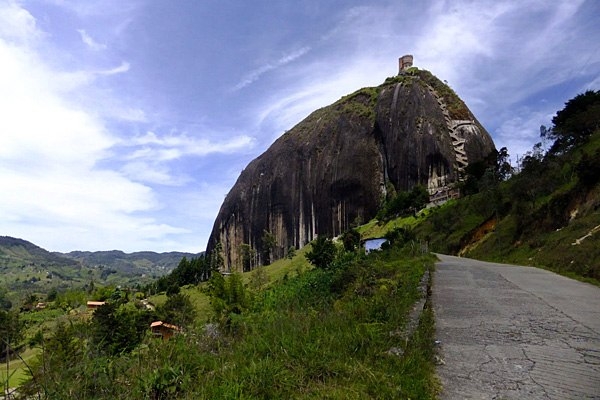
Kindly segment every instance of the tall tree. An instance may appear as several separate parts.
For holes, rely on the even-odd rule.
[[[252,270],[254,265],[254,260],[256,255],[256,251],[252,248],[250,244],[245,243],[240,246],[240,256],[242,264],[242,268],[244,272]]]
[[[209,263],[211,271],[220,271],[224,266],[223,249],[221,242],[217,242],[214,248],[209,256]]]
[[[262,251],[264,259],[264,264],[271,264],[272,260],[273,253],[276,247],[276,238],[274,234],[267,230],[263,230],[263,235],[261,239],[262,247]]]
[[[593,133],[600,128],[600,91],[595,91],[589,90],[584,93],[576,96],[565,103],[565,107],[561,110],[557,112],[552,121],[554,125],[550,133],[551,138],[555,140],[550,152],[553,153],[559,153],[569,149],[571,147],[579,144],[584,141]]]
[[[22,338],[22,335],[24,324],[20,319],[18,313],[13,311],[6,311],[0,310],[0,357],[6,357],[7,361],[10,357],[10,353],[12,350]]]
[[[159,316],[163,321],[183,327],[187,326],[193,322],[196,314],[195,309],[191,301],[189,296],[181,293],[177,293],[168,297],[166,302],[158,308],[157,312]]]

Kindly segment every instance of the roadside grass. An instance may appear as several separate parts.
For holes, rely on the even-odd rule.
[[[580,281],[600,286],[600,281],[589,277],[593,269],[599,267],[595,264],[600,258],[600,231],[581,240],[578,244],[573,244],[578,239],[585,237],[592,229],[600,224],[600,213],[591,213],[575,220],[561,229],[548,232],[539,232],[536,236],[515,245],[511,243],[512,227],[513,222],[509,217],[498,225],[494,234],[488,238],[467,254],[469,256],[489,261],[506,262],[543,268]]]
[[[154,378],[163,384],[162,389],[147,381],[144,391],[179,391],[184,398],[285,398],[308,399],[337,398],[353,399],[374,398],[434,398],[436,389],[433,361],[433,319],[430,311],[425,311],[414,335],[407,340],[402,334],[408,312],[419,295],[417,287],[423,272],[433,266],[433,256],[414,257],[396,249],[367,256],[358,256],[353,262],[329,271],[312,269],[291,277],[256,294],[253,309],[242,315],[232,314],[227,324],[221,327],[226,333],[214,339],[180,336],[158,348],[151,345],[140,375],[148,377],[162,365],[168,365],[172,372],[164,371]],[[177,377],[188,374],[189,383],[179,381]],[[390,349],[402,349],[403,355],[395,355]]]

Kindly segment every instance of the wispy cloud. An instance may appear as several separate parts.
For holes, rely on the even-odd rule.
[[[533,0],[517,3],[510,1],[492,1],[482,2],[433,0],[415,6],[397,2],[381,3],[347,10],[339,17],[339,23],[323,35],[319,43],[310,43],[312,60],[278,71],[287,84],[274,88],[270,98],[256,106],[257,125],[278,135],[290,128],[315,109],[331,103],[351,90],[381,83],[385,77],[397,74],[397,57],[408,52],[414,54],[416,66],[430,70],[441,79],[448,81],[500,143],[509,144],[518,152],[531,147],[539,133],[539,116],[552,111],[556,104],[542,104],[530,110],[532,117],[527,117],[524,110],[518,117],[502,111],[519,109],[531,96],[562,84],[585,72],[592,76],[589,82],[599,78],[585,66],[598,65],[600,53],[594,50],[598,31],[584,32],[590,25],[581,22],[584,0],[569,2],[544,2]],[[576,93],[564,93],[565,100]],[[533,130],[524,136],[525,128]]]
[[[549,126],[555,111],[550,105],[546,110],[533,110],[526,107],[514,110],[510,115],[505,115],[505,118],[501,125],[495,131],[491,132],[494,136],[496,144],[498,148],[507,147],[513,158],[512,162],[516,162],[517,156],[521,157],[527,152],[532,150],[533,144],[541,142],[540,133],[540,126],[543,125]]]
[[[179,186],[191,181],[193,179],[182,173],[176,175],[172,173],[171,164],[186,157],[204,157],[214,154],[230,154],[242,151],[247,151],[254,145],[254,139],[244,135],[232,137],[226,140],[214,141],[204,138],[199,138],[184,134],[177,135],[171,134],[160,136],[153,132],[148,132],[144,135],[138,136],[120,144],[124,147],[134,150],[125,154],[124,158],[126,162],[121,171],[133,180],[155,184],[174,186]]]
[[[258,80],[261,76],[270,71],[277,69],[286,65],[301,57],[306,54],[310,51],[310,47],[306,46],[308,47],[303,47],[290,53],[284,55],[273,63],[269,63],[262,66],[252,71],[237,84],[234,86],[233,90],[236,91],[244,88],[250,85]]]
[[[253,143],[253,138],[245,135],[235,136],[228,139],[214,142],[203,137],[197,137],[186,134],[175,135],[171,134],[160,136],[155,133],[150,131],[144,135],[134,137],[130,141],[122,143],[125,146],[133,146],[139,148],[127,157],[133,159],[145,158],[163,161],[168,161],[180,158],[184,156],[204,156],[216,153],[233,153],[251,147]]]
[[[54,249],[122,247],[164,249],[175,248],[203,246],[222,198],[248,160],[310,113],[361,87],[377,85],[397,72],[397,57],[412,52],[418,68],[428,69],[453,87],[493,135],[498,146],[508,146],[511,154],[525,152],[537,139],[540,124],[547,124],[556,110],[579,89],[598,89],[600,54],[596,49],[600,38],[595,17],[600,11],[597,2],[580,0],[552,2],[538,0],[426,1],[373,0],[358,7],[315,1],[299,9],[292,1],[272,10],[284,32],[264,28],[274,19],[260,13],[239,16],[240,6],[231,6],[224,14],[188,1],[178,7],[153,2],[109,0],[101,2],[54,0],[39,2],[0,0],[0,97],[2,144],[0,151],[0,184],[11,189],[0,198],[0,233],[19,235]],[[216,19],[209,29],[186,16],[196,12]],[[246,52],[258,49],[271,58],[248,59]],[[219,55],[221,45],[231,50]]]
[[[123,61],[120,65],[111,69],[106,70],[102,70],[95,72],[96,74],[101,75],[112,75],[124,73],[129,71],[130,69],[130,64],[127,62]]]
[[[79,29],[77,30],[80,35],[83,42],[91,49],[95,51],[105,50],[108,47],[104,44],[102,44],[97,42],[83,29]]]

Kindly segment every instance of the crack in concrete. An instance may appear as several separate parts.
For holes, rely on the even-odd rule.
[[[444,269],[438,265],[433,301],[436,318],[437,335],[444,345],[439,347],[446,364],[436,367],[444,389],[440,399],[488,398],[499,399],[550,399],[577,398],[600,399],[600,355],[600,336],[593,326],[600,303],[589,303],[589,296],[571,296],[561,287],[564,282],[557,280],[558,297],[541,284],[530,284],[539,272],[517,267],[502,267],[491,264],[476,265],[475,261],[448,257],[452,262],[443,263]],[[565,301],[573,301],[571,297],[585,301],[584,306],[565,306]],[[600,292],[595,291],[591,301],[598,301]],[[519,276],[521,270],[525,276],[524,285]],[[535,287],[542,287],[542,294],[536,293]],[[510,268],[509,279],[502,274]],[[552,304],[555,297],[562,303]],[[568,287],[576,287],[568,282]]]
[[[527,371],[529,379],[543,392],[546,399],[550,399],[550,397],[547,392],[545,386],[540,383],[536,381],[536,380],[531,374],[535,368],[536,364],[536,361],[530,358],[527,353],[525,349],[521,349],[523,355],[528,361],[532,363],[532,366],[529,371]]]

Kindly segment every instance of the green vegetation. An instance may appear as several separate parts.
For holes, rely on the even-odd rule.
[[[189,260],[185,257],[183,257],[178,265],[171,273],[160,278],[146,287],[146,291],[154,293],[161,292],[187,285],[195,285],[201,282],[207,281],[211,276],[213,269],[209,262],[209,259],[202,257],[192,258]]]
[[[268,231],[264,229],[263,235],[261,239],[261,247],[263,255],[264,264],[270,264],[272,260],[273,252],[276,247],[276,239],[275,235]],[[250,269],[244,269],[244,271],[248,271]]]
[[[379,87],[365,87],[349,95],[342,97],[336,104],[342,105],[342,111],[349,115],[366,118],[374,122],[375,118],[375,112],[379,91]]]
[[[337,249],[335,245],[331,239],[324,236],[319,236],[313,243],[311,251],[306,254],[306,257],[312,265],[313,264],[316,268],[325,269],[329,269],[332,265],[336,258]]]
[[[428,203],[429,199],[429,194],[424,186],[418,185],[412,188],[409,192],[397,192],[394,190],[388,190],[387,196],[385,201],[377,215],[377,219],[383,221],[402,216],[414,215]],[[390,184],[391,188],[393,189],[393,185]]]
[[[416,225],[415,231],[420,238],[429,241],[434,251],[455,254],[461,254],[491,261],[511,262],[548,268],[554,271],[598,284],[600,280],[600,227],[600,113],[596,112],[600,104],[600,92],[587,92],[567,102],[564,109],[558,112],[553,120],[554,125],[551,129],[541,128],[542,140],[520,162],[519,170],[508,179],[510,172],[506,162],[508,155],[505,148],[493,155],[481,165],[470,166],[462,191],[469,195],[457,201],[449,202],[434,210]],[[544,151],[547,140],[554,140],[548,151]]]
[[[451,88],[447,84],[442,82],[430,72],[426,70],[420,70],[415,73],[422,79],[418,82],[423,82],[432,87],[444,101],[447,107],[451,119],[460,120],[469,120],[474,119],[465,104]]]
[[[212,274],[209,281],[174,288],[167,284],[167,294],[152,298],[156,311],[142,306],[138,295],[128,295],[126,289],[94,288],[96,292],[105,294],[108,303],[93,311],[67,315],[59,307],[25,314],[32,327],[54,317],[57,321],[42,331],[31,329],[26,364],[20,362],[12,380],[28,378],[19,388],[19,395],[47,399],[95,398],[128,399],[228,398],[433,398],[437,387],[433,375],[433,320],[430,310],[424,310],[417,329],[407,337],[404,332],[408,312],[420,294],[417,288],[422,274],[434,264],[432,257],[412,251],[405,238],[397,235],[392,248],[366,256],[356,248],[357,231],[348,231],[347,240],[338,245],[326,238],[322,239],[328,258],[324,268],[311,268],[306,259],[320,251],[317,242],[298,251],[294,256],[244,274]],[[148,331],[149,323],[159,318],[185,328],[168,341],[154,338]],[[189,269],[190,261],[183,260],[167,281],[178,283]],[[214,324],[204,325],[207,310]]]

